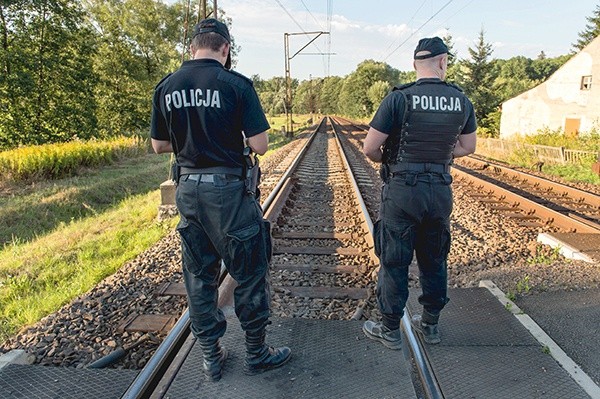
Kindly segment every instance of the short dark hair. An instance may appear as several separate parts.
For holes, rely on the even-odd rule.
[[[213,32],[209,32],[196,35],[192,40],[192,45],[196,48],[201,48],[205,49],[208,48],[214,51],[219,51],[222,46],[228,42],[224,37],[217,33]]]

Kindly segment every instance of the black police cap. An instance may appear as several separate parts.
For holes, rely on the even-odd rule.
[[[196,25],[194,29],[192,38],[193,38],[200,34],[214,32],[220,35],[227,40],[230,45],[231,41],[229,31],[226,25],[222,22],[214,18],[208,18],[203,20],[202,20]],[[225,64],[225,68],[230,69],[231,67],[231,53],[229,53]]]
[[[424,38],[420,40],[414,52],[414,60],[420,60],[434,57],[441,54],[448,54],[449,56],[453,56],[453,54],[449,53],[448,48],[441,38],[437,37],[431,38]],[[427,54],[421,55],[417,55],[418,53],[424,51],[430,52]]]
[[[203,33],[208,33],[213,32],[217,33],[226,39],[228,43],[231,43],[229,32],[227,26],[223,22],[219,21],[214,18],[208,18],[200,21],[194,28],[193,37]]]

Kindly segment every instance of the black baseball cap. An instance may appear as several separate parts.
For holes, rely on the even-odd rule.
[[[445,53],[452,57],[454,55],[448,52],[448,48],[441,38],[437,37],[431,38],[424,38],[420,40],[414,52],[414,59],[419,60],[431,58],[441,54]],[[428,51],[428,54],[421,55],[417,55],[418,53],[423,51]]]
[[[228,43],[231,44],[230,34],[226,24],[214,18],[208,18],[200,21],[195,27],[193,33],[192,39],[196,36],[200,34],[214,32],[220,35],[227,40]],[[231,68],[231,51],[230,51],[227,58],[225,65],[226,70]]]

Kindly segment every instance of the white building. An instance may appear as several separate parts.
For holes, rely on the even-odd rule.
[[[543,83],[503,103],[500,126],[500,139],[507,139],[516,134],[527,135],[536,133],[539,129],[548,128],[552,130],[562,129],[566,134],[573,135],[600,127],[600,35],[568,61]]]

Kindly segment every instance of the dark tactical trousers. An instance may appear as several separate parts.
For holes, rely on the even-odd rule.
[[[261,208],[257,200],[246,193],[243,181],[232,181],[225,175],[215,175],[215,183],[207,183],[190,180],[185,174],[179,181],[176,194],[176,201],[181,219],[177,227],[182,239],[183,274],[188,297],[189,311],[193,334],[200,340],[210,340],[222,337],[227,329],[224,314],[217,308],[218,294],[218,283],[221,258],[231,276],[240,284],[234,291],[235,311],[241,323],[243,330],[253,332],[259,331],[267,324],[270,313],[270,294],[267,277],[271,251],[271,239],[267,222],[263,221]]]
[[[429,312],[437,316],[447,302],[447,258],[450,246],[450,227],[449,218],[452,211],[452,193],[450,185],[452,180],[450,174],[403,172],[394,174],[383,186],[379,220],[375,223],[374,233],[375,251],[380,260],[380,268],[377,285],[377,298],[384,324],[389,328],[398,328],[408,296],[408,269],[415,252],[418,261],[422,291],[419,302]]]

